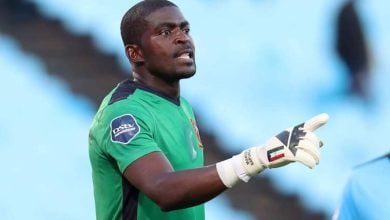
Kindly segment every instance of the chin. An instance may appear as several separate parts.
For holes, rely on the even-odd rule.
[[[179,76],[181,79],[185,79],[190,78],[195,75],[195,71],[196,72],[194,69],[193,71],[183,72],[185,73],[180,73]]]
[[[184,79],[189,78],[195,75],[196,71],[196,67],[194,66],[188,66],[185,68],[180,68],[176,69],[176,70],[175,73],[176,71],[175,77],[176,75],[177,79]]]

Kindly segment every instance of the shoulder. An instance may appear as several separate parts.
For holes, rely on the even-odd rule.
[[[390,166],[390,153],[388,153],[386,154],[368,161],[358,165],[353,169],[353,173],[368,172],[370,172],[379,168],[377,167]]]
[[[353,169],[349,179],[350,184],[354,187],[362,187],[366,185],[378,184],[377,183],[380,178],[382,181],[390,181],[390,178],[384,178],[383,174],[388,172],[390,168],[390,159],[389,154],[376,158],[366,162],[357,166]]]
[[[136,90],[140,87],[130,80],[125,80],[118,84],[114,90],[110,92],[110,94],[104,99],[106,99],[104,107],[102,114],[105,121],[110,120],[110,121],[122,115],[134,115],[137,117],[151,117],[150,112],[145,105],[145,97],[142,96],[142,93],[140,93]]]
[[[129,96],[133,95],[135,91],[137,88],[135,85],[131,80],[127,79],[119,83],[115,88],[110,94],[109,99],[107,104],[110,105],[111,105],[122,100],[124,100],[128,98]]]

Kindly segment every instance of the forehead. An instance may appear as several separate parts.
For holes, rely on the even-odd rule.
[[[156,27],[164,23],[180,24],[184,22],[186,22],[186,20],[178,7],[170,6],[166,6],[168,7],[163,7],[154,11],[145,18],[149,26],[154,27]]]

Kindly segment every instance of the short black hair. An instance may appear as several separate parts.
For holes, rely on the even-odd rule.
[[[123,40],[124,45],[131,44],[140,44],[142,34],[144,33],[146,25],[145,17],[146,17],[153,12],[158,9],[169,6],[178,7],[173,3],[166,0],[143,0],[132,7],[126,12],[122,19],[120,28],[121,32],[122,42]]]

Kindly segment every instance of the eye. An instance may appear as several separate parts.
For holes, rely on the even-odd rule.
[[[190,30],[190,28],[184,28],[183,31],[184,33],[189,34]]]
[[[164,36],[168,36],[172,33],[171,32],[170,30],[162,30],[159,34],[159,35]]]

